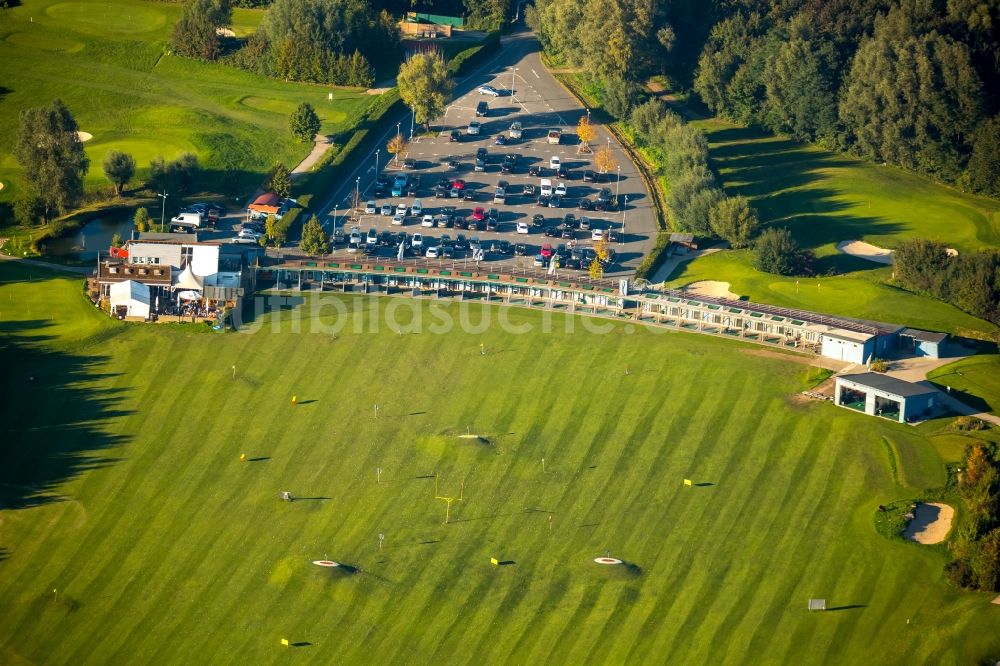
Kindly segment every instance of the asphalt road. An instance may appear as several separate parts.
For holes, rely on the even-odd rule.
[[[579,118],[587,113],[541,64],[537,39],[525,29],[502,38],[502,48],[495,57],[456,84],[455,97],[443,117],[431,124],[435,134],[426,136],[418,126],[407,156],[417,161],[416,168],[405,172],[421,179],[418,197],[371,197],[377,167],[391,179],[401,170],[402,159],[394,165],[384,146],[398,128],[394,123],[337,188],[315,199],[324,203],[315,211],[328,231],[358,225],[364,233],[370,229],[415,232],[432,239],[445,234],[478,236],[486,247],[491,240],[502,239],[539,248],[543,243],[568,243],[567,239],[548,238],[534,228],[529,235],[516,234],[516,223],[542,213],[550,226],[560,222],[566,213],[589,216],[601,229],[615,228],[621,239],[613,245],[618,257],[605,276],[629,276],[655,242],[656,224],[651,199],[632,162],[610,134],[600,128],[591,148],[595,151],[606,144],[611,146],[621,170],[608,174],[606,183],[584,183],[583,172],[592,167],[593,154],[580,154],[575,129]],[[404,226],[391,226],[390,216],[362,215],[352,221],[345,216],[345,206],[358,188],[362,201],[412,205],[414,198],[420,198],[426,213],[435,214],[442,206],[454,206],[457,212],[469,216],[476,205],[499,210],[501,224],[496,232],[421,228],[419,218],[408,217]],[[548,166],[552,156],[559,156],[570,177],[564,181],[568,192],[561,208],[542,208],[521,193],[524,184],[531,182],[537,186],[540,178],[527,176],[530,165]],[[464,179],[478,195],[476,202],[434,198],[433,187],[443,177]],[[587,212],[576,209],[579,198],[595,197],[600,187],[608,187],[627,207],[611,212]],[[487,101],[491,111],[482,121],[482,134],[469,137],[465,131],[479,101]],[[494,146],[494,136],[505,133],[516,119],[524,125],[523,137],[504,146]],[[486,172],[473,172],[474,156],[480,146],[488,149],[491,158]],[[506,204],[493,204],[493,190],[500,179],[510,182]],[[502,174],[499,167],[505,153],[520,156],[513,173]],[[501,261],[508,269],[531,265],[534,257],[530,254]],[[408,112],[397,119],[399,130],[409,137],[412,117]],[[498,98],[479,94],[476,89],[485,83],[505,93]],[[558,128],[564,132],[560,146],[547,144],[547,132]],[[583,248],[591,244],[590,232],[577,231],[576,244]],[[287,258],[296,254],[297,237],[280,253]],[[461,142],[449,142],[450,130],[459,128],[463,134]],[[348,257],[346,245],[336,246],[333,256]],[[395,256],[394,248],[381,248],[379,256]],[[452,159],[461,163],[457,170],[447,166]],[[542,175],[558,182],[549,171]],[[494,258],[489,265],[502,263]]]

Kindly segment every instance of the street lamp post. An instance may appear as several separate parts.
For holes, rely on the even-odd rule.
[[[587,118],[587,122],[589,126],[590,120],[590,109],[588,108],[586,108]]]
[[[628,198],[626,194],[624,197],[623,212],[622,231],[619,243],[620,246],[624,244],[626,223],[625,217],[626,215]]]
[[[378,179],[379,171],[379,157],[380,149],[376,149],[375,154],[375,176],[376,180]]]
[[[360,182],[360,175],[356,179],[356,191],[354,201],[355,214],[357,214],[357,209],[360,204],[360,194],[359,190]]]
[[[333,212],[332,245],[333,250],[332,254],[335,254],[336,248],[336,242],[337,220],[337,207],[338,206],[334,205]]]
[[[620,183],[620,172],[621,168],[620,163],[617,167],[616,195],[615,193],[616,199],[617,199],[619,195]]]
[[[158,196],[162,198],[161,212],[161,219],[160,232],[163,232],[165,217],[165,203],[166,199],[169,195],[164,191],[163,193],[157,193],[157,197]]]
[[[411,119],[410,138],[410,142],[414,141],[413,140],[415,120],[415,110],[411,108]]]
[[[516,99],[515,91],[516,77],[516,71],[517,71],[516,67],[512,67],[512,78],[511,95],[513,99]]]

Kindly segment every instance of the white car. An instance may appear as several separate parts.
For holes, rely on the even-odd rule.
[[[488,85],[482,85],[477,90],[480,95],[485,94],[490,95],[496,97],[500,96],[500,92],[492,86]]]
[[[426,214],[422,216],[421,227],[433,228],[435,225],[434,217],[430,214]]]
[[[561,163],[559,156],[550,156],[549,168],[553,170],[559,170]]]
[[[410,209],[412,215],[418,217],[422,215],[422,204],[419,199],[415,199]]]
[[[550,179],[540,179],[540,195],[548,197],[551,197],[552,193],[552,184]]]
[[[393,208],[391,204],[387,202],[381,205],[381,215],[385,216],[389,216],[393,215]]]
[[[565,196],[567,191],[566,185],[562,182],[559,182],[556,186],[554,190],[554,194],[560,196]]]
[[[242,239],[246,239],[256,241],[263,235],[261,233],[251,229],[245,228],[238,233],[238,238]]]
[[[423,248],[423,236],[419,233],[414,233],[411,239],[410,243],[412,248]]]
[[[481,125],[479,121],[472,120],[469,124],[467,130],[467,135],[480,135],[480,129]]]
[[[518,139],[522,138],[523,130],[523,126],[520,121],[516,121],[509,127],[509,135],[511,139]]]
[[[530,232],[529,224],[523,221],[517,222],[516,232],[519,234],[529,234]]]
[[[597,228],[593,228],[591,232],[591,239],[594,241],[599,241],[604,240],[605,236],[605,231],[601,229]]]
[[[437,258],[441,255],[439,253],[439,248],[436,246],[430,246],[426,248],[425,255],[428,258]]]
[[[392,217],[391,223],[392,225],[399,226],[403,225],[405,221],[405,215],[397,214]]]
[[[378,234],[377,229],[371,228],[367,233],[366,240],[366,244],[371,245],[377,244],[378,240]]]
[[[377,209],[377,205],[375,201],[368,201],[365,206],[365,214],[371,215],[376,214]]]
[[[407,214],[407,207],[405,203],[401,203],[397,205],[396,211],[396,215],[405,217]]]

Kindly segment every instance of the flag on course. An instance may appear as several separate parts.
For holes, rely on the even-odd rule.
[[[693,484],[691,480],[689,479],[684,479],[684,485],[687,486],[693,486]]]

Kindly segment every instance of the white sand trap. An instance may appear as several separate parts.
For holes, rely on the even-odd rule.
[[[838,243],[837,248],[839,252],[871,261],[884,264],[891,264],[893,251],[855,240],[849,240]]]
[[[739,295],[732,293],[729,289],[731,283],[719,281],[698,281],[685,286],[683,290],[697,295],[735,300],[739,300]]]
[[[236,36],[235,32],[231,28],[219,27],[216,30],[216,34],[220,36],[231,38],[235,38]]]
[[[0,182],[0,190],[1,192],[4,188],[4,183],[2,182]]]
[[[957,249],[951,248],[946,248],[945,252],[947,256],[952,257],[958,256],[959,253]]]
[[[77,131],[77,138],[82,142],[90,141],[93,137],[93,135],[87,132],[81,131]]]
[[[909,523],[904,533],[904,538],[923,544],[934,544],[942,542],[947,535],[951,527],[954,510],[951,506],[939,503],[919,503],[914,511],[914,517]]]

